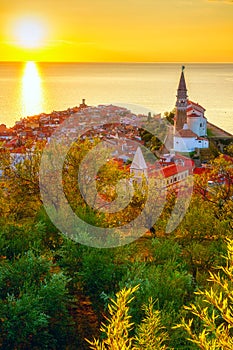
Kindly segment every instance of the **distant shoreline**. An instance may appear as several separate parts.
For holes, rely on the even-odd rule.
[[[106,62],[69,62],[65,63],[59,62],[47,62],[38,63],[34,68],[34,75],[30,74],[30,69],[26,69],[26,63],[5,62],[0,63],[1,72],[0,85],[1,95],[0,124],[4,123],[12,127],[17,119],[41,113],[50,113],[53,109],[63,110],[76,105],[84,95],[90,105],[115,103],[123,105],[132,105],[141,106],[156,114],[172,110],[174,106],[177,81],[181,65],[177,62]],[[233,134],[232,119],[233,114],[232,85],[233,64],[227,63],[215,63],[191,62],[186,64],[187,78],[190,83],[187,87],[189,96],[205,107],[207,120],[232,134]]]

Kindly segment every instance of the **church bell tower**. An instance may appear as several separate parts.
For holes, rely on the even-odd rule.
[[[187,112],[188,98],[186,85],[184,75],[184,71],[185,67],[183,66],[182,65],[182,70],[178,88],[177,93],[176,107],[175,122],[175,132],[177,132],[182,129],[184,125],[187,121]]]

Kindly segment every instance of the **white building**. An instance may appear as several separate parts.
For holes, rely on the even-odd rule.
[[[191,130],[199,136],[206,136],[207,134],[207,119],[204,115],[205,109],[201,106],[198,104],[191,101],[188,101],[187,112],[187,123],[190,130]]]
[[[209,140],[205,137],[207,134],[207,120],[204,115],[205,109],[198,104],[188,100],[187,90],[185,81],[184,72],[184,67],[182,67],[182,71],[179,84],[177,91],[176,111],[174,127],[173,146],[174,151],[179,152],[192,152],[196,149],[207,148],[209,147]]]
[[[177,133],[174,136],[174,150],[178,152],[191,152],[195,151],[196,148],[207,148],[209,147],[209,143],[207,138],[202,137],[198,137],[196,133],[189,129],[187,124],[185,124],[182,130],[181,130]]]

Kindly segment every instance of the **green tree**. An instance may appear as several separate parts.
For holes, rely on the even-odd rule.
[[[233,289],[233,241],[228,239],[227,246],[226,265],[220,267],[218,273],[210,273],[209,281],[212,285],[212,287],[203,291],[199,290],[196,294],[201,298],[197,303],[185,307],[192,315],[197,317],[201,323],[200,330],[195,328],[195,323],[193,318],[189,319],[188,321],[183,318],[181,323],[176,327],[181,327],[188,333],[190,341],[197,345],[199,349],[206,350],[215,350],[220,349],[225,350],[233,348],[233,295],[232,291]]]
[[[233,143],[231,142],[225,149],[226,153],[230,156],[233,157]]]
[[[175,110],[175,107],[173,110],[169,112],[165,112],[164,115],[167,120],[170,124],[174,125]]]
[[[20,257],[12,260],[2,259],[0,268],[0,344],[2,349],[10,350],[15,349],[65,349],[67,343],[73,332],[73,322],[68,312],[68,308],[71,303],[67,288],[68,279],[60,272],[54,273],[51,271],[55,268],[52,264],[49,258],[39,257],[29,251]]]
[[[232,230],[233,214],[233,188],[232,184],[233,178],[233,172],[232,159],[226,159],[225,155],[221,155],[214,159],[210,165],[209,169],[205,173],[204,175],[196,177],[195,185],[194,190],[201,195],[203,200],[212,203],[212,211],[216,218],[227,223],[230,229]]]
[[[183,220],[173,234],[173,239],[181,246],[183,260],[186,264],[188,271],[192,274],[194,285],[202,285],[205,281],[209,271],[214,265],[222,263],[221,253],[225,252],[225,245],[224,241],[226,237],[231,235],[231,231],[227,222],[218,219],[215,214],[215,208],[212,202],[207,201],[201,196],[195,193],[194,193],[189,207]]]
[[[1,196],[0,205],[0,211],[2,216],[10,218],[14,220],[19,220],[27,217],[34,217],[40,208],[41,204],[38,175],[39,177],[39,170],[41,155],[44,147],[44,143],[38,143],[34,149],[32,149],[32,145],[28,143],[25,146],[25,150],[24,159],[18,160],[16,161],[9,151],[2,149],[0,151],[0,169],[2,172],[2,176],[0,182],[3,196]]]

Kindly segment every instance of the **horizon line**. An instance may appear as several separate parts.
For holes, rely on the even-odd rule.
[[[68,63],[87,64],[183,64],[181,65],[190,64],[233,64],[233,61],[209,61],[211,62],[205,61],[50,61],[30,60],[24,60],[20,61],[16,60],[0,60],[0,63],[24,63],[28,62],[45,63],[65,63],[70,64]]]

